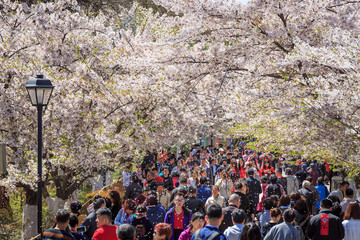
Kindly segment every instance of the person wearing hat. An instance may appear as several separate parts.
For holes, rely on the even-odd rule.
[[[190,222],[192,214],[190,210],[185,207],[184,206],[185,202],[185,198],[183,193],[179,192],[175,194],[174,201],[175,207],[170,208],[170,210],[166,213],[165,217],[164,222],[167,223],[172,226],[172,230],[173,234],[169,240],[175,240],[179,239],[181,232],[185,230],[188,226]]]
[[[157,194],[159,203],[163,205],[166,209],[167,208],[169,207],[171,202],[170,199],[171,196],[170,195],[166,190],[163,182],[158,182],[157,187]]]
[[[101,240],[106,239],[113,240],[117,240],[117,236],[116,231],[117,227],[116,225],[112,225],[112,214],[110,209],[106,208],[101,208],[95,213],[97,214],[96,221],[98,228],[94,233],[92,237],[92,240]]]
[[[197,198],[197,188],[194,186],[190,186],[188,192],[189,192],[188,197],[185,202],[185,207],[191,210],[192,213],[199,212],[205,214],[205,206],[203,201]]]
[[[126,223],[130,224],[134,226],[136,231],[136,239],[141,240],[149,240],[153,238],[154,227],[153,226],[150,221],[146,216],[147,210],[146,206],[142,204],[141,204],[137,206],[135,214],[127,219]]]

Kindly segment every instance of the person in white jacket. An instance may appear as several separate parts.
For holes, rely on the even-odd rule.
[[[298,181],[296,176],[294,174],[293,176],[292,169],[290,168],[286,168],[285,171],[285,176],[287,183],[287,195],[290,195],[291,193],[296,191],[299,190],[299,181]]]
[[[231,190],[233,189],[233,183],[228,174],[226,171],[221,171],[219,174],[219,178],[216,182],[215,185],[219,187],[220,195],[226,199],[228,199],[229,198],[231,194]]]

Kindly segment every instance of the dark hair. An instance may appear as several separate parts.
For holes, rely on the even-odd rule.
[[[295,202],[301,199],[301,194],[300,193],[296,191],[297,192],[292,192],[290,195],[290,200]]]
[[[322,200],[320,204],[321,209],[322,208],[329,209],[333,206],[333,203],[330,199],[326,198]]]
[[[254,223],[252,222],[248,222],[250,223],[245,224],[243,228],[240,236],[240,240],[257,240],[262,239],[260,228]]]
[[[74,228],[78,225],[79,221],[77,216],[73,214],[70,215],[70,219],[69,223],[70,227]]]
[[[104,197],[105,202],[106,206],[106,208],[111,208],[112,203],[111,202],[110,198],[106,197]]]
[[[71,212],[75,213],[79,213],[80,209],[81,211],[82,205],[79,201],[74,201],[72,202],[71,202],[70,206]]]
[[[300,214],[304,215],[308,213],[308,209],[306,201],[302,199],[298,200],[295,203],[294,209],[298,211]]]
[[[234,187],[235,191],[237,189],[242,189],[243,185],[241,182],[236,182],[238,183],[235,183]]]
[[[165,223],[158,223],[154,228],[154,230],[158,232],[159,235],[165,235],[165,239],[163,240],[169,240],[171,238],[172,234],[172,228],[169,224]]]
[[[180,175],[178,171],[175,171],[171,173],[171,177],[179,177]]]
[[[289,222],[290,223],[295,219],[296,215],[294,209],[290,209],[292,208],[285,210],[283,214],[284,220],[285,222]]]
[[[339,198],[340,197],[338,197],[334,195],[330,195],[326,198],[330,199],[334,204],[335,202],[340,203],[341,202]]]
[[[264,206],[265,210],[269,210],[273,207],[274,203],[272,199],[270,198],[266,198],[265,200],[264,198],[263,204],[263,208]]]
[[[132,211],[133,213],[136,209],[136,206],[134,200],[130,199],[126,199],[125,201],[124,199],[123,208],[124,210],[128,210],[127,209]]]
[[[322,177],[319,177],[317,180],[317,185],[324,185],[324,182],[322,181],[324,181]]]
[[[340,187],[344,186],[345,185],[349,185],[351,184],[347,181],[343,181],[342,183],[341,181]]]
[[[277,168],[276,171],[277,172],[281,174],[282,174],[282,169],[281,168]]]
[[[70,218],[70,214],[67,210],[63,209],[59,209],[56,213],[56,222],[59,223],[66,223]]]
[[[279,201],[279,197],[276,195],[272,195],[269,197],[273,202],[273,206],[277,206]]]
[[[290,168],[286,168],[285,171],[286,176],[287,175],[291,175],[292,173],[292,169]]]
[[[112,200],[113,198],[114,205],[117,206],[121,206],[121,199],[120,195],[118,191],[113,190],[113,191],[110,192],[109,195]]]
[[[289,195],[282,195],[279,200],[279,205],[278,203],[279,208],[281,206],[286,206],[290,205],[290,199]]]
[[[183,177],[181,177],[179,181],[180,183],[184,183],[183,184],[188,182],[187,178]]]
[[[103,198],[99,198],[95,200],[94,200],[93,204],[95,212],[99,209],[100,209],[103,204],[105,204],[105,200]]]
[[[360,220],[360,206],[358,202],[354,201],[355,202],[350,202],[347,208],[344,216],[344,220],[348,220],[352,219],[356,220]]]
[[[268,177],[266,176],[262,176],[260,180],[261,183],[263,184],[268,182]]]
[[[206,209],[206,214],[209,219],[219,219],[221,218],[223,213],[222,214],[222,210],[221,206],[215,203],[214,204],[210,204]]]
[[[251,168],[249,169],[248,169],[246,173],[247,173],[248,176],[253,176],[255,173],[253,169]]]
[[[131,181],[135,183],[139,181],[139,179],[137,175],[133,174],[132,176],[131,174]]]
[[[206,184],[207,180],[207,178],[205,177],[200,177],[200,183],[201,185]]]
[[[117,232],[117,235],[120,240],[130,240],[134,239],[136,231],[134,227],[135,226],[133,226],[129,224],[121,224],[118,228],[116,232]]]
[[[345,191],[345,196],[348,197],[352,197],[354,194],[354,192],[352,188],[347,188]]]
[[[177,192],[174,196],[174,200],[177,196],[185,198],[185,195],[181,192]]]
[[[280,210],[281,209],[275,208],[274,208],[270,210],[270,216],[272,217],[276,217],[282,214]]]
[[[192,216],[191,221],[196,221],[197,219],[201,219],[205,220],[205,215],[201,212],[195,212]]]
[[[240,209],[237,209],[231,213],[232,220],[236,223],[234,224],[240,224],[244,222],[244,221],[247,217],[247,216],[244,210]]]
[[[96,214],[101,216],[104,217],[108,218],[110,221],[111,223],[112,215],[111,210],[107,208],[100,208],[100,209],[96,211]]]
[[[136,207],[136,212],[142,213],[147,212],[147,209],[145,205],[141,204]]]
[[[341,203],[335,202],[333,204],[331,213],[336,216],[340,218],[340,217],[342,213],[342,208],[340,204]]]
[[[308,181],[311,183],[313,180],[314,179],[310,176],[307,176],[306,179]]]
[[[154,195],[148,195],[145,200],[144,205],[148,206],[157,205],[158,203],[157,197]]]
[[[275,174],[271,174],[269,179],[270,183],[274,184],[277,183],[277,176]]]

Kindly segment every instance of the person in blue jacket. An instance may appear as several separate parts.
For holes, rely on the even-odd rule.
[[[317,184],[316,189],[318,190],[320,197],[320,199],[316,204],[317,209],[320,209],[320,203],[323,199],[327,198],[327,195],[328,197],[330,193],[328,189],[324,184],[324,181],[322,177],[319,177],[317,181]]]

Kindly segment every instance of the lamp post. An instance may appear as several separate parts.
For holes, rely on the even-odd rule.
[[[37,107],[38,119],[38,178],[38,191],[37,195],[38,209],[38,233],[40,234],[42,231],[42,115],[43,107],[48,105],[52,92],[54,87],[49,79],[44,79],[43,74],[38,74],[36,79],[30,80],[26,88],[30,98],[32,105]]]

